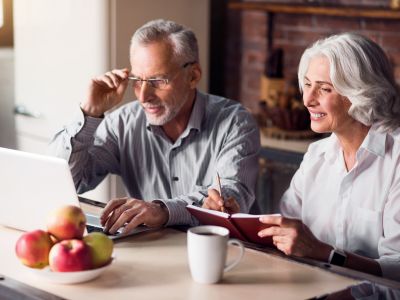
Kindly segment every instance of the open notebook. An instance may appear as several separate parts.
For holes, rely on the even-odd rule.
[[[0,225],[2,225],[26,231],[37,229],[46,229],[46,220],[50,212],[64,205],[74,205],[79,206],[79,202],[74,185],[70,170],[67,162],[63,159],[4,148],[0,148]],[[87,223],[88,231],[102,231],[98,216],[87,214]],[[130,235],[149,230],[146,226],[136,228]],[[110,235],[110,238],[115,239],[127,236],[118,235]]]
[[[223,212],[207,209],[192,205],[188,205],[186,208],[202,225],[213,225],[225,227],[230,230],[230,237],[261,245],[273,246],[272,238],[270,237],[262,238],[258,236],[258,232],[263,229],[270,227],[271,225],[262,223],[258,220],[261,215],[255,215],[242,213],[230,214]]]

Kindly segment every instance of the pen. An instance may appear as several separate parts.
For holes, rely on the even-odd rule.
[[[224,201],[223,197],[222,196],[222,190],[221,186],[220,177],[217,171],[217,186],[219,194],[223,201]],[[221,209],[222,213],[224,211],[224,207],[222,205]]]

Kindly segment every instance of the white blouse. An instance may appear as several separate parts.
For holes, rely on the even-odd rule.
[[[299,169],[294,176],[288,189],[282,197],[281,210],[283,215],[288,217],[302,220],[319,240],[341,249],[377,260],[381,267],[384,277],[400,280],[400,129],[390,133],[379,132],[373,125],[356,154],[356,165],[348,172],[346,171],[342,149],[335,134],[311,144]]]

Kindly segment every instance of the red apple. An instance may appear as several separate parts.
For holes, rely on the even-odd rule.
[[[49,254],[50,250],[54,244],[48,232],[41,230],[36,230],[25,233],[17,240],[15,250],[17,256],[22,263],[28,267],[41,269],[49,264]]]
[[[47,228],[49,233],[55,236],[57,240],[80,239],[83,237],[84,232],[86,224],[86,218],[81,208],[73,205],[67,205],[69,206],[64,206],[52,212],[47,222]]]
[[[86,245],[83,240],[72,239],[70,240],[64,240],[54,245],[51,249],[49,255],[49,261],[50,267],[52,271],[61,272],[70,272],[87,270],[92,268],[92,259],[89,246]]]
[[[84,242],[89,246],[91,252],[93,268],[97,268],[106,265],[110,261],[113,250],[113,241],[109,237],[104,234],[100,232],[92,232],[83,238]]]

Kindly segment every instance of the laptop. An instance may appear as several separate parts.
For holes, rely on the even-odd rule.
[[[68,164],[66,160],[59,158],[4,148],[0,148],[0,225],[26,231],[37,229],[42,229],[46,230],[46,221],[50,212],[64,205],[74,205],[79,206],[79,201]],[[86,214],[88,232],[97,231],[103,231],[98,215]],[[140,226],[128,235],[122,235],[120,230],[118,234],[113,235],[109,234],[109,237],[114,240],[149,230],[147,226]],[[99,204],[100,202],[88,200],[83,198],[82,201],[91,204]]]

